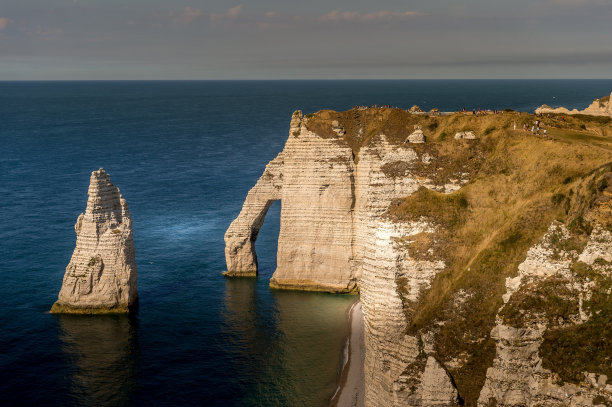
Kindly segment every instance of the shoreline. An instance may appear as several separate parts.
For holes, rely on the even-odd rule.
[[[358,300],[351,308],[349,312],[348,356],[343,367],[338,388],[332,397],[330,403],[330,407],[362,407],[364,404],[365,385],[364,380],[364,359],[365,355],[364,332],[364,325],[362,309],[362,304]]]

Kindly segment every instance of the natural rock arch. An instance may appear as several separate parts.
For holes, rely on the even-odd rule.
[[[342,139],[340,133],[332,138],[321,137],[306,128],[303,115],[298,111],[292,116],[289,138],[283,151],[269,163],[257,183],[249,192],[240,213],[227,230],[225,237],[226,276],[256,276],[258,268],[254,244],[267,212],[272,203],[279,199],[282,203],[277,255],[277,267],[270,281],[270,286],[276,288],[337,292],[348,292],[356,290],[357,278],[353,265],[354,259],[353,241],[355,193],[354,182],[355,169],[352,150]]]
[[[224,274],[228,276],[256,276],[258,271],[257,255],[255,249],[255,242],[268,210],[273,202],[281,199],[282,183],[282,172],[283,158],[281,153],[267,165],[264,172],[256,184],[249,192],[239,215],[231,224],[225,235],[225,256],[228,270]]]

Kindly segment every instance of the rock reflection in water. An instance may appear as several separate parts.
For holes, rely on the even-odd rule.
[[[257,280],[253,278],[226,279],[226,287],[224,299],[225,311],[223,315],[227,334],[231,335],[231,339],[243,343],[236,349],[246,357],[252,357],[256,353],[254,347],[257,343],[258,330],[256,326],[257,310],[255,301],[256,285]]]
[[[134,317],[123,315],[98,315],[94,316],[72,315],[57,315],[61,330],[60,337],[63,344],[62,349],[72,366],[71,395],[77,405],[86,406],[122,406],[130,404],[130,396],[135,386],[137,347],[135,323]]]
[[[248,371],[248,380],[238,384],[232,405],[247,406],[257,405],[274,406],[322,406],[327,404],[336,387],[343,350],[348,331],[348,309],[359,297],[347,295],[335,295],[318,293],[270,290],[266,285],[258,284],[256,279],[227,279],[226,283],[224,319],[225,338],[232,343],[233,354],[232,363],[237,370]]]
[[[274,291],[273,295],[276,303],[276,325],[282,333],[282,339],[279,344],[283,362],[283,386],[286,392],[291,395],[289,399],[291,405],[327,406],[337,386],[342,360],[343,352],[348,334],[348,312],[351,305],[359,298],[353,295],[340,295],[317,293]]]

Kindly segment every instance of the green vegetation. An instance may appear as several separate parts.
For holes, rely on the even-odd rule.
[[[393,178],[405,176],[409,173],[413,166],[409,163],[405,161],[397,161],[391,162],[386,164],[381,167],[381,169],[386,176]]]
[[[567,323],[572,317],[579,318],[578,300],[567,281],[556,277],[551,277],[542,282],[532,283],[522,286],[519,291],[515,293],[504,307],[500,313],[500,317],[503,318],[504,324],[518,328],[524,326],[528,323],[534,320],[545,320],[551,328],[560,324]]]
[[[587,243],[586,235],[581,234],[568,236],[564,236],[560,228],[557,228],[550,232],[550,244],[552,247],[554,259],[560,259],[563,253],[572,253],[579,254],[584,248]]]
[[[563,381],[577,383],[584,379],[583,371],[612,376],[612,278],[596,270],[610,269],[611,264],[602,259],[597,259],[593,267],[581,262],[574,263],[571,268],[576,278],[584,282],[594,282],[591,298],[583,302],[583,309],[592,316],[586,323],[562,328],[548,330],[540,349],[540,355],[543,361],[543,366],[556,372]]]
[[[559,205],[563,202],[565,201],[565,195],[560,193],[555,193],[557,194],[553,194],[551,198],[551,202],[555,205]],[[572,178],[567,178],[570,179]]]
[[[397,206],[393,207],[392,213],[396,214],[400,213],[404,214],[403,219],[418,220],[420,217],[433,218],[439,223],[449,228],[456,226],[462,219],[465,212],[468,206],[468,201],[463,191],[447,194],[436,192],[421,186],[410,198],[402,201]]]
[[[70,305],[57,302],[53,304],[50,313],[55,314],[80,314],[84,315],[93,314],[122,314],[129,313],[131,309],[137,308],[137,303],[134,304],[128,307],[124,306],[120,306],[108,308],[104,307],[74,307]]]

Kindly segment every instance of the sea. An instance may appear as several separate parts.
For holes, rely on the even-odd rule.
[[[224,233],[268,162],[280,152],[288,136],[290,116],[295,109],[308,113],[324,109],[346,110],[356,105],[387,105],[408,108],[415,104],[426,110],[436,107],[443,111],[485,108],[531,111],[542,104],[583,108],[596,98],[611,94],[612,80],[460,80],[346,81],[132,81],[0,82],[0,405],[12,406],[326,406],[337,387],[348,333],[348,311],[358,296],[271,290],[267,284],[275,268],[281,202],[272,205],[256,243],[260,267],[258,278],[224,279]],[[128,202],[133,221],[140,302],[137,311],[128,316],[61,316],[48,313],[58,294],[75,242],[74,222],[85,209],[90,173],[103,166]]]

